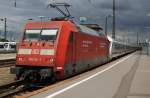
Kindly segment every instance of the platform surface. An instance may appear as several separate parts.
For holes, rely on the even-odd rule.
[[[73,80],[62,84],[63,85],[56,84],[55,87],[50,88],[46,90],[45,90],[41,92],[35,93],[31,96],[28,96],[28,98],[150,98],[150,57],[146,55],[140,54],[140,52],[136,52],[136,53],[131,54],[112,62],[108,64],[106,64],[88,72],[87,72],[76,79]]]
[[[9,59],[15,59],[16,57],[16,53],[8,53],[6,54],[0,54],[0,60]]]

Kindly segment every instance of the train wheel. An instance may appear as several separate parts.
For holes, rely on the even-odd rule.
[[[52,75],[51,80],[50,78],[52,84],[53,83],[57,81],[55,80],[57,80],[55,75]]]

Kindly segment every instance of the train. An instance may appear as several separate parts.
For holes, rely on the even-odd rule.
[[[28,21],[25,26],[23,31],[21,34],[21,39],[17,48],[16,61],[15,67],[11,67],[11,73],[16,75],[16,80],[22,80],[22,79],[26,81],[26,83],[32,83],[36,85],[37,83],[37,85],[48,82],[49,83],[52,81],[61,80],[77,74],[87,70],[105,63],[109,61],[113,58],[120,55],[137,50],[137,47],[133,45],[127,44],[122,43],[114,40],[110,37],[101,32],[103,30],[99,28],[94,28],[89,26],[78,24],[74,22],[71,20],[63,18],[61,19],[55,19],[57,18],[46,21]]]
[[[17,45],[16,44],[18,43],[14,42],[0,42],[0,52],[15,52],[16,51],[16,47]]]

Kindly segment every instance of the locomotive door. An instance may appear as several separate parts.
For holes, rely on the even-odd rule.
[[[73,52],[72,60],[75,68],[76,62],[76,52],[77,48],[76,47],[77,45],[75,33],[76,35],[75,31],[73,34],[72,32],[73,38],[73,51],[72,54]]]
[[[70,32],[69,38],[68,39],[68,43],[67,56],[67,63],[68,63],[66,67],[66,74],[70,74],[70,75],[75,73],[76,71],[76,45],[74,44],[76,44],[75,40],[75,36],[74,32]]]
[[[72,60],[71,60],[73,65],[72,66],[73,69],[72,70],[73,73],[76,73],[77,69],[76,62],[76,42],[75,38],[76,40],[75,35],[77,33],[73,32],[72,31],[71,37],[72,35]]]
[[[70,61],[74,66],[75,62],[76,55],[75,50],[76,50],[75,47],[75,38],[73,37],[75,37],[73,32],[72,31],[69,38],[70,50]]]

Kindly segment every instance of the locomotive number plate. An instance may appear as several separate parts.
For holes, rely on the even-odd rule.
[[[39,54],[40,52],[40,50],[38,49],[33,49],[32,52],[32,54]]]

